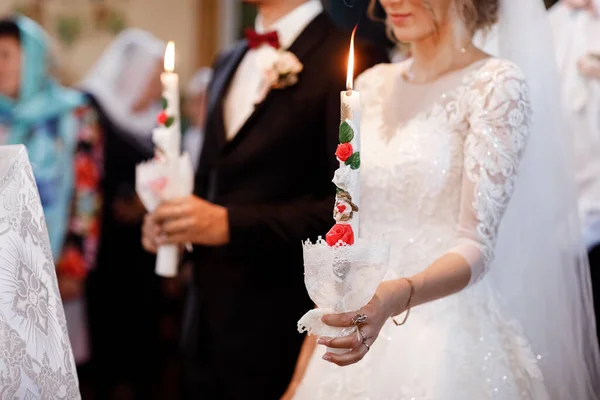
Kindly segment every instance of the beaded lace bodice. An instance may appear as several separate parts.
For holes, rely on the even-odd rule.
[[[401,74],[409,63],[379,65],[366,72],[359,78],[357,86],[362,98],[361,235],[386,233],[392,242],[390,265],[393,275],[406,276],[424,269],[431,262],[448,251],[456,252],[464,256],[472,267],[472,282],[483,276],[493,257],[493,250],[500,221],[511,197],[520,159],[526,143],[530,117],[527,86],[519,68],[508,61],[497,59],[485,59],[428,85],[416,85],[405,82]]]

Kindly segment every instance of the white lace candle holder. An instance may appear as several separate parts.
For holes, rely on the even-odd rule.
[[[314,244],[309,241],[303,243],[305,274],[305,283],[309,296],[319,308],[309,311],[298,322],[298,329],[301,333],[305,332],[319,336],[338,337],[347,335],[357,331],[331,327],[321,321],[322,315],[358,311],[371,300],[387,271],[390,246],[388,241],[381,237],[375,238],[360,238],[352,245],[341,244],[331,247],[320,237]]]

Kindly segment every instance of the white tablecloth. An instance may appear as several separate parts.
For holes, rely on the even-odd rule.
[[[68,335],[64,311],[60,296],[46,227],[40,200],[26,152],[24,146],[0,146],[0,399],[80,399],[76,370]]]

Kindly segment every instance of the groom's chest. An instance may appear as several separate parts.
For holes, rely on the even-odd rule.
[[[339,114],[339,107],[327,103],[333,97],[330,88],[334,87],[331,82],[341,81],[340,77],[318,69],[319,62],[325,61],[318,53],[304,60],[303,68],[296,83],[283,87],[268,87],[265,94],[261,93],[264,78],[263,73],[257,66],[257,54],[247,53],[240,62],[222,91],[221,98],[215,103],[215,108],[209,116],[209,129],[222,140],[222,156],[246,153],[249,149],[253,154],[272,151],[283,146],[299,148],[314,146],[314,139],[321,140],[325,133],[327,121]]]

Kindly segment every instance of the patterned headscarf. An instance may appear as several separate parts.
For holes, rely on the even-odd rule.
[[[7,144],[24,144],[27,149],[43,205],[53,253],[56,258],[61,251],[67,230],[73,186],[73,158],[76,141],[76,121],[72,112],[84,103],[84,97],[80,93],[63,87],[53,80],[49,74],[50,55],[48,38],[45,31],[36,23],[30,19],[20,16],[14,20],[20,31],[20,42],[22,53],[22,65],[20,89],[18,99],[13,99],[0,95],[0,123],[7,125],[9,130]]]

